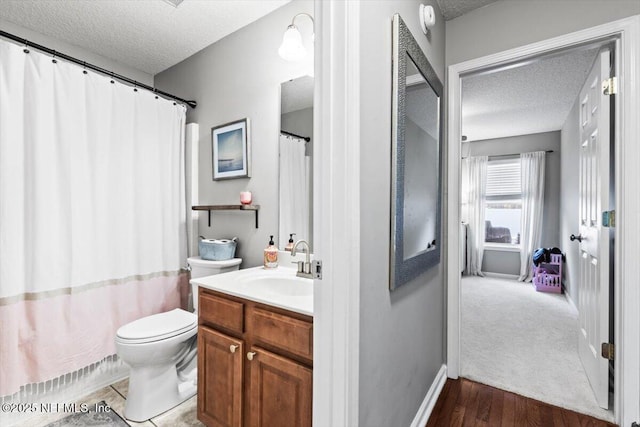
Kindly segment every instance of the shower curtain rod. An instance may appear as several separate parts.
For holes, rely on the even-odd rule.
[[[28,48],[31,47],[51,55],[55,58],[60,58],[73,63],[80,65],[84,67],[119,80],[132,85],[136,88],[140,88],[145,89],[163,97],[171,99],[187,105],[192,108],[196,108],[197,104],[196,100],[186,100],[142,83],[124,76],[102,68],[49,48],[29,41],[25,39],[4,31],[0,30],[0,36],[7,38],[25,45],[25,53],[28,53]]]
[[[308,142],[312,139],[309,137],[307,137],[299,135],[282,130],[280,132],[283,134],[302,139],[306,141],[307,142]]]
[[[506,154],[496,155],[489,155],[486,157],[492,158],[507,157],[511,157],[518,156],[521,154],[527,153],[529,152],[525,152],[521,153]],[[552,153],[555,151],[553,150],[546,150],[545,153]],[[462,157],[462,159],[465,159],[469,157],[474,157],[472,156],[465,156],[467,157]]]

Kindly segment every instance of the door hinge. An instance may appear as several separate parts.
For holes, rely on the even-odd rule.
[[[314,260],[312,263],[312,272],[314,279],[317,279],[321,280],[322,278],[322,261],[320,260]]]
[[[604,358],[608,360],[614,360],[615,354],[615,345],[611,343],[602,343],[601,348],[601,356]]]
[[[612,77],[608,79],[607,79],[602,82],[602,89],[604,94],[607,95],[613,95],[618,93],[618,90],[617,77]]]
[[[604,211],[602,214],[602,225],[605,227],[615,227],[615,210],[610,210],[612,211]]]

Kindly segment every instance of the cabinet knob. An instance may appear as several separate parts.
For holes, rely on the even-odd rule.
[[[248,352],[247,355],[247,359],[250,361],[252,361],[254,358],[256,354],[256,352]]]
[[[230,344],[229,349],[231,353],[235,353],[235,352],[238,348],[240,346],[236,345],[231,345]]]

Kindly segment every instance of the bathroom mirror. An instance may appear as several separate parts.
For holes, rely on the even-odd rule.
[[[393,16],[393,37],[392,160],[390,286],[391,291],[406,283],[439,263],[442,243],[441,230],[441,189],[442,179],[441,162],[442,128],[441,101],[443,86],[422,50],[398,14]]]
[[[313,169],[312,155],[313,151],[313,103],[314,81],[313,77],[304,76],[281,83],[281,115],[279,143],[279,243],[280,249],[284,249],[288,242],[290,233],[295,233],[294,241],[302,239],[306,240],[312,249],[313,211],[312,205],[313,197]]]

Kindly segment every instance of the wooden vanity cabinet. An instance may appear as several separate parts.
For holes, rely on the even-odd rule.
[[[198,368],[198,419],[209,427],[298,426],[311,426],[312,412],[313,318],[307,316],[209,290],[200,288],[199,293]]]
[[[251,351],[255,353],[254,359],[250,362],[250,378],[248,394],[249,418],[248,426],[306,426],[311,427],[312,385],[312,370],[296,362],[259,348],[252,348]]]
[[[208,426],[241,426],[242,417],[243,379],[243,365],[244,343],[241,341],[220,333],[208,327],[199,327],[198,334],[198,418]]]

